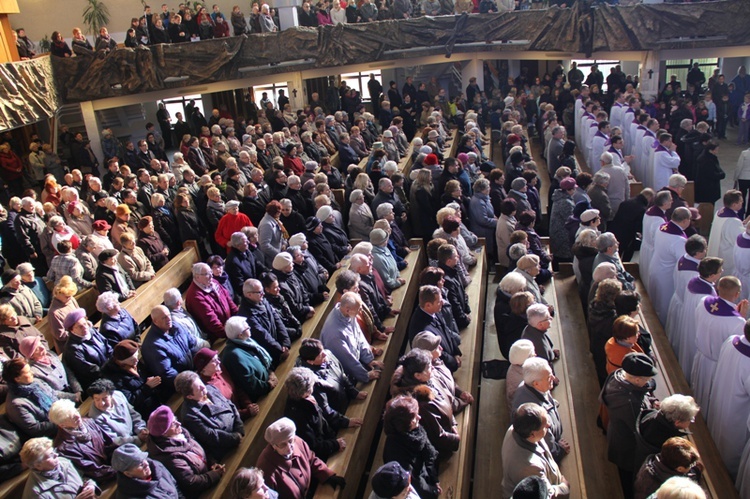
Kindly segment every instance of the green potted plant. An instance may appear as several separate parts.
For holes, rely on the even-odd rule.
[[[102,0],[87,0],[87,5],[83,14],[83,22],[87,29],[88,33],[95,36],[99,34],[100,28],[107,26],[110,20],[110,13],[107,7]]]

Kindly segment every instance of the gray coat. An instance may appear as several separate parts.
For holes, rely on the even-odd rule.
[[[552,196],[552,210],[550,216],[549,230],[550,238],[550,247],[551,251],[555,257],[564,258],[573,258],[572,247],[574,242],[570,237],[570,232],[566,229],[565,224],[570,216],[572,216],[575,206],[573,198],[561,189],[556,189]]]
[[[33,400],[20,396],[11,388],[8,393],[5,405],[7,418],[26,436],[31,438],[46,436],[52,438],[57,433],[57,429],[56,425],[49,421],[47,412],[41,409],[39,405]],[[49,393],[47,394],[56,400],[54,392],[40,383]]]
[[[373,214],[370,208],[366,203],[361,205],[355,203],[351,205],[349,216],[349,222],[348,226],[349,230],[349,237],[352,239],[361,239],[368,242],[370,232],[373,228],[374,220]]]
[[[505,435],[502,448],[503,476],[501,498],[510,498],[516,485],[524,478],[535,475],[540,476],[545,482],[552,497],[560,498],[567,497],[570,493],[569,488],[563,481],[563,475],[554,460],[544,440],[534,444],[522,438],[516,434],[511,426]]]
[[[40,472],[32,470],[29,474],[23,494],[22,499],[73,499],[78,495],[83,484],[82,477],[70,461],[66,457],[58,456],[59,463],[58,468],[61,472],[61,479],[57,480],[45,476]]]
[[[140,431],[146,428],[146,424],[139,414],[127,400],[122,392],[118,391],[112,392],[113,406],[106,412],[102,412],[93,403],[90,408],[88,415],[105,434],[109,435],[117,446],[127,443],[133,443],[139,447],[142,443],[137,435]]]
[[[51,362],[49,365],[30,360],[29,365],[32,370],[35,379],[45,383],[51,388],[57,392],[58,398],[67,398],[73,400],[75,399],[75,394],[83,390],[74,375],[62,362],[59,357],[52,352],[49,352],[48,356]]]
[[[181,415],[180,419],[183,424],[193,435],[210,456],[218,460],[239,444],[241,439],[238,435],[244,435],[244,427],[238,411],[233,403],[224,397],[218,389],[212,385],[206,385],[207,393],[212,404],[201,404],[194,400],[185,398],[181,408]]]
[[[265,258],[265,266],[272,269],[273,260],[278,253],[282,251],[282,234],[281,229],[277,221],[267,213],[261,220],[258,229],[258,233],[260,245],[260,249]]]
[[[555,459],[559,461],[565,454],[565,452],[558,442],[562,438],[563,428],[558,408],[560,403],[554,399],[550,392],[542,393],[530,386],[523,383],[517,389],[514,395],[511,408],[511,419],[521,404],[530,403],[534,403],[544,408],[547,412],[550,426],[545,436],[545,441]]]

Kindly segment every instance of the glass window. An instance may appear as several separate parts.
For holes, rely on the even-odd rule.
[[[620,61],[616,60],[573,60],[570,62],[576,62],[578,67],[583,73],[585,79],[590,72],[590,68],[593,64],[597,64],[599,70],[602,74],[604,78],[604,82],[602,86],[601,92],[606,93],[608,89],[606,79],[609,74],[611,69],[620,64]]]
[[[201,94],[196,95],[188,95],[170,99],[166,99],[162,101],[170,115],[171,122],[174,123],[177,121],[176,117],[176,113],[180,112],[183,116],[184,121],[188,121],[189,119],[185,112],[185,106],[193,99],[196,107],[200,109],[203,115],[205,116],[205,110],[203,104]]]
[[[370,74],[374,75],[376,80],[382,84],[382,77],[381,70],[377,69],[371,71],[342,74],[341,79],[345,82],[347,86],[358,91],[363,102],[370,102],[369,92],[367,88],[367,83],[370,78]]]
[[[678,80],[681,84],[683,89],[687,90],[687,75],[689,71],[695,63],[699,64],[700,69],[704,72],[706,79],[710,78],[714,69],[720,66],[720,59],[716,58],[705,58],[701,59],[667,60],[665,65],[666,75],[666,81],[669,81],[672,75],[676,75]]]
[[[278,90],[284,90],[284,94],[289,97],[288,85],[285,83],[279,83],[270,85],[254,86],[253,89],[256,104],[260,107],[260,104],[263,98],[262,94],[265,92],[267,94],[267,98],[273,103],[274,108],[278,108]]]

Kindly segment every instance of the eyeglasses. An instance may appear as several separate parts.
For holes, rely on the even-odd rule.
[[[264,291],[262,290],[260,291],[250,291],[249,294],[258,294],[263,295],[264,293]]]

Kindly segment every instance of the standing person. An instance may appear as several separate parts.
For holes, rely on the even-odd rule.
[[[695,203],[709,203],[713,204],[721,198],[721,182],[727,175],[720,166],[718,157],[719,149],[719,144],[710,140],[705,147],[702,153],[698,156],[695,180]]]
[[[743,201],[741,192],[736,190],[728,190],[723,197],[723,208],[717,212],[712,224],[709,238],[708,255],[720,257],[724,260],[724,267],[725,275],[734,275],[734,247],[736,244],[737,238],[744,230],[742,207]]]
[[[680,158],[676,151],[677,147],[672,140],[672,135],[668,134],[662,134],[658,140],[659,144],[654,151],[652,182],[653,189],[661,189],[668,185],[669,177],[673,174],[679,173],[678,169],[680,162]]]

